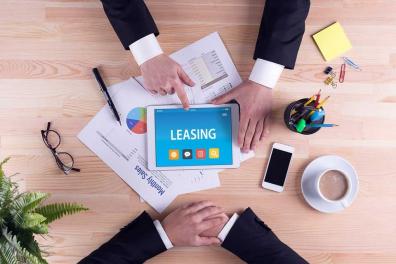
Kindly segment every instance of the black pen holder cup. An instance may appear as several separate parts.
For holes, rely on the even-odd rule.
[[[284,113],[284,121],[287,127],[292,131],[301,134],[308,135],[313,134],[319,131],[321,127],[309,127],[310,124],[323,124],[325,120],[325,115],[323,115],[320,119],[313,121],[306,121],[307,125],[303,131],[301,133],[297,131],[296,126],[295,126],[298,121],[299,120],[294,120],[295,115],[301,112],[301,109],[304,105],[309,99],[310,98],[303,98],[288,105]],[[313,110],[314,108],[314,102],[313,102],[308,105],[308,107],[312,107]],[[324,111],[323,107],[319,108],[323,111]]]

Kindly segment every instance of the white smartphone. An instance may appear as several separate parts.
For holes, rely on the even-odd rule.
[[[294,152],[294,148],[290,146],[285,145],[278,143],[274,143],[272,149],[271,153],[264,176],[263,182],[262,183],[262,187],[271,190],[278,192],[282,192],[284,190],[284,186],[287,176],[288,171],[291,164],[292,157]]]

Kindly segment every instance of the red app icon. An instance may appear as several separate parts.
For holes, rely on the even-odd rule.
[[[196,149],[196,159],[205,159],[206,157],[206,150],[204,149]]]

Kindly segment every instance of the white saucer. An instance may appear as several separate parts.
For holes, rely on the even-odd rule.
[[[346,208],[339,203],[334,203],[326,201],[320,198],[315,192],[316,187],[314,178],[322,173],[326,170],[331,169],[338,169],[344,172],[351,180],[351,190],[348,195],[345,199],[350,204],[353,202],[357,195],[359,187],[359,183],[357,174],[355,170],[351,164],[347,161],[339,156],[331,155],[322,156],[314,160],[305,168],[301,181],[301,186],[303,195],[307,203],[312,207],[320,212],[329,213],[337,212]]]

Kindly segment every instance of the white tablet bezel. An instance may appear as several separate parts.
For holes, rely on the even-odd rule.
[[[159,105],[147,106],[147,150],[148,170],[177,170],[200,169],[209,169],[232,168],[238,168],[240,165],[240,149],[237,143],[237,139],[239,122],[239,106],[236,104],[224,104],[220,105],[204,104],[199,105],[190,105],[190,108],[214,108],[231,107],[232,136],[232,158],[233,162],[229,165],[211,165],[189,166],[183,166],[161,167],[156,166],[156,162],[155,135],[155,129],[154,111],[157,109],[169,109],[182,108],[182,105]]]

